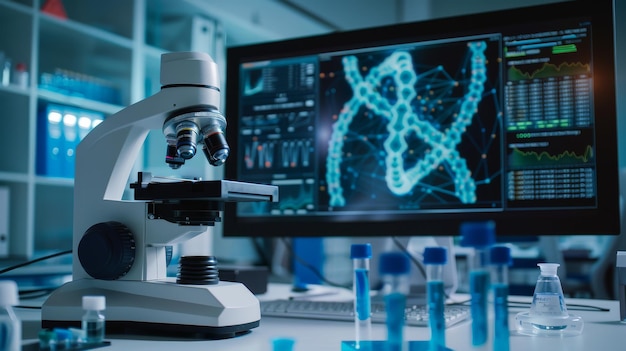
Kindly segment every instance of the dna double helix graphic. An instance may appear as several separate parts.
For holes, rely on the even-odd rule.
[[[363,107],[386,120],[386,129],[388,133],[384,142],[385,184],[393,194],[400,196],[407,194],[425,177],[444,163],[451,170],[454,186],[454,195],[462,203],[470,204],[476,202],[476,184],[464,158],[459,154],[457,147],[466,128],[471,124],[483,95],[486,78],[486,63],[485,52],[487,45],[484,41],[468,42],[471,71],[465,94],[458,102],[458,110],[453,115],[451,123],[445,129],[441,129],[426,118],[420,118],[421,110],[413,108],[412,103],[417,97],[416,86],[420,85],[420,76],[415,71],[411,55],[405,51],[395,51],[376,67],[373,67],[365,77],[360,73],[358,59],[354,56],[345,56],[342,61],[346,79],[352,90],[352,96],[343,106],[333,127],[329,142],[329,151],[326,161],[326,178],[330,206],[341,207],[346,206],[346,201],[341,183],[341,164],[343,160],[344,139],[356,114]],[[408,167],[405,163],[405,156],[409,147],[407,140],[409,135],[428,145],[429,152]],[[382,93],[377,87],[383,86],[383,80],[392,80],[395,94],[391,97],[388,91]]]

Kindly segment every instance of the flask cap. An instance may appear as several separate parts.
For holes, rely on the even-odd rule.
[[[490,260],[492,264],[497,265],[512,266],[512,260],[511,255],[510,248],[505,246],[496,246],[491,248],[490,253]]]
[[[2,280],[0,283],[0,305],[5,306],[14,306],[19,304],[18,289],[17,285],[14,281],[8,280]]]
[[[407,254],[400,252],[387,252],[381,254],[380,258],[379,267],[379,273],[382,275],[399,275],[408,274],[410,271],[410,263]]]
[[[446,248],[442,247],[427,247],[424,249],[423,258],[424,264],[441,265],[446,264],[447,260],[447,252]]]
[[[482,248],[491,246],[495,241],[495,222],[491,221],[486,221],[482,222],[466,222],[462,223],[460,228],[461,240],[461,246],[467,247]]]
[[[105,296],[83,296],[82,301],[82,306],[84,310],[91,310],[100,311],[105,309],[106,305],[106,301]]]
[[[557,274],[557,270],[560,265],[561,264],[553,263],[538,263],[537,265],[540,269],[540,274],[543,276],[556,276]]]
[[[351,256],[350,254],[351,259],[364,259],[371,258],[372,256],[372,252],[371,245],[366,243],[367,244],[352,244],[351,247]]]

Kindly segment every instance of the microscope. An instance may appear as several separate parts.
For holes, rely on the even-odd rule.
[[[229,148],[224,135],[226,120],[220,112],[220,90],[217,66],[208,54],[185,52],[163,54],[161,58],[161,91],[122,110],[106,119],[86,136],[77,147],[74,198],[72,280],[55,290],[42,306],[42,328],[80,326],[83,313],[82,295],[105,295],[107,330],[132,330],[154,332],[179,332],[223,338],[245,333],[260,324],[260,301],[241,283],[219,281],[215,261],[208,256],[190,256],[185,267],[180,267],[178,277],[167,277],[168,248],[206,232],[208,228],[218,222],[226,201],[278,201],[277,186],[222,180],[159,179],[146,172],[138,172],[137,181],[129,185],[134,192],[134,200],[125,200],[124,195],[136,160],[150,130],[161,129],[167,142],[165,162],[174,169],[181,167],[201,149],[210,164],[216,166],[222,165],[228,156]]]

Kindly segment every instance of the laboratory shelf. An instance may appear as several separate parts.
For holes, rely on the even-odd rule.
[[[66,250],[72,248],[72,229],[73,207],[73,190],[71,187],[46,184],[36,184],[34,215],[36,219],[34,229],[34,245],[38,251],[43,250]]]
[[[57,186],[59,187],[70,188],[70,191],[73,191],[74,180],[70,178],[53,177],[43,176],[35,176],[35,183],[39,185]]]
[[[61,37],[69,32],[67,31],[72,31],[77,34],[97,40],[107,41],[113,44],[131,49],[133,47],[133,43],[131,39],[115,34],[103,29],[97,28],[69,19],[63,19],[42,13],[40,16],[41,20],[41,28],[45,31],[51,31],[50,34]]]
[[[24,13],[32,14],[33,10],[32,9],[32,1],[14,1],[0,0],[0,7],[4,7],[5,8],[10,9]]]
[[[76,96],[71,96],[57,92],[40,89],[38,92],[39,99],[49,102],[78,107],[89,110],[101,112],[111,115],[120,110],[125,106],[107,103]]]
[[[9,257],[0,257],[0,261],[30,259],[38,252],[71,247],[72,237],[74,180],[70,177],[54,176],[42,171],[41,161],[50,157],[46,148],[49,138],[48,120],[41,114],[49,108],[83,109],[105,119],[123,108],[159,91],[160,57],[169,50],[158,43],[190,43],[191,29],[188,24],[202,16],[211,17],[207,9],[186,5],[190,0],[177,1],[183,11],[178,11],[174,20],[163,14],[165,2],[161,0],[61,0],[67,18],[43,12],[47,0],[0,0],[0,21],[4,35],[0,36],[0,101],[3,111],[0,145],[4,157],[0,158],[0,186],[9,189],[10,202],[9,213],[0,215],[10,219]],[[162,137],[149,139],[137,164],[138,168],[160,167],[164,167]],[[28,73],[28,84],[20,85],[10,79],[8,83],[1,83],[5,57],[9,57],[13,69],[17,63],[24,64]],[[180,29],[175,32],[168,30],[172,19]],[[156,32],[160,41],[152,41]]]
[[[22,87],[14,84],[2,85],[0,83],[0,94],[5,93],[9,94],[9,95],[13,94],[27,96],[31,93],[29,88],[27,87]]]
[[[0,137],[0,149],[4,153],[0,160],[0,171],[15,172],[25,174],[29,172],[29,156],[30,122],[28,116],[29,102],[29,96],[18,92],[7,92],[3,89],[0,93],[0,106],[2,106],[2,131],[2,137]]]

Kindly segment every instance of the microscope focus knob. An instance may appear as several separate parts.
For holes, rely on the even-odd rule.
[[[126,274],[130,269],[134,261],[136,248],[135,241],[131,232],[123,223],[112,221],[95,224],[85,232],[78,245],[78,257],[82,266],[89,275],[95,279],[110,280],[114,280]]]

